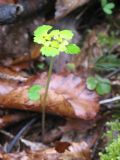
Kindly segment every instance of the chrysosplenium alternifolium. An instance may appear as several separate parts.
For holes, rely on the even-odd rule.
[[[80,53],[80,49],[77,45],[72,43],[70,45],[69,41],[73,38],[74,35],[72,31],[70,30],[61,30],[63,31],[56,29],[52,29],[53,27],[49,25],[43,25],[39,27],[34,31],[34,42],[35,42],[42,45],[41,50],[40,48],[40,53],[41,51],[42,55],[44,55],[48,57],[51,56],[49,57],[54,57],[60,54],[60,52],[63,52],[67,54],[76,54]]]

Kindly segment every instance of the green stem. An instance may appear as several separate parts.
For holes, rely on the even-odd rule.
[[[44,142],[45,128],[45,113],[46,103],[48,92],[50,82],[52,71],[54,61],[54,57],[52,57],[50,61],[50,64],[48,74],[47,85],[46,83],[45,93],[43,101],[42,110],[42,139]]]

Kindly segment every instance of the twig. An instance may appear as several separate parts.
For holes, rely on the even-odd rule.
[[[120,68],[117,69],[111,73],[106,76],[106,78],[109,78],[115,75],[116,73],[117,75],[120,71]]]
[[[25,131],[25,130],[31,126],[36,120],[36,118],[34,118],[22,128],[15,137],[8,145],[6,149],[8,154],[10,152],[11,152],[14,146],[19,140],[19,139]]]
[[[120,96],[116,96],[116,97],[109,99],[99,101],[99,104],[104,104],[116,101],[120,100]]]

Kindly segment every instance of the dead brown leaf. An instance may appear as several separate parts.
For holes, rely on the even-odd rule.
[[[96,115],[99,110],[99,102],[98,104],[99,99],[98,95],[94,92],[93,91],[89,91],[86,87],[86,83],[79,77],[72,74],[67,75],[65,76],[61,75],[53,74],[51,80],[46,107],[46,112],[62,116],[73,118],[79,118],[87,120],[89,119],[93,119]],[[31,101],[28,96],[28,89],[34,84],[39,84],[43,86],[45,86],[46,85],[47,75],[46,73],[42,73],[41,75],[33,77],[28,79],[27,82],[23,82],[20,84],[14,84],[14,82],[13,81],[9,82],[9,81],[6,83],[2,81],[0,81],[0,88],[1,86],[0,93],[0,106],[3,108],[12,108],[26,110],[35,111],[39,112],[43,108],[41,108],[43,101],[44,94],[44,90],[41,91],[41,99],[37,101]]]

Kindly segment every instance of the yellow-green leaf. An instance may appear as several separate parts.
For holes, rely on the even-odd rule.
[[[74,34],[73,33],[71,30],[64,30],[60,32],[60,36],[65,39],[67,40],[71,40]]]
[[[34,32],[34,36],[37,36],[35,37],[42,35],[40,34],[47,33],[50,29],[54,28],[52,26],[48,25],[41,25],[43,26],[39,26]]]
[[[78,46],[75,44],[70,44],[66,46],[67,50],[65,52],[68,54],[76,54],[80,53],[80,49],[79,46]]]
[[[59,55],[59,50],[53,47],[48,47],[44,46],[39,50],[43,53],[41,54],[44,55],[48,57],[54,57],[58,55]]]
[[[33,86],[29,88],[28,92],[28,96],[30,100],[35,101],[39,100],[40,98],[40,92],[42,88],[43,90],[43,87],[39,85],[35,84],[37,85],[33,85]]]

